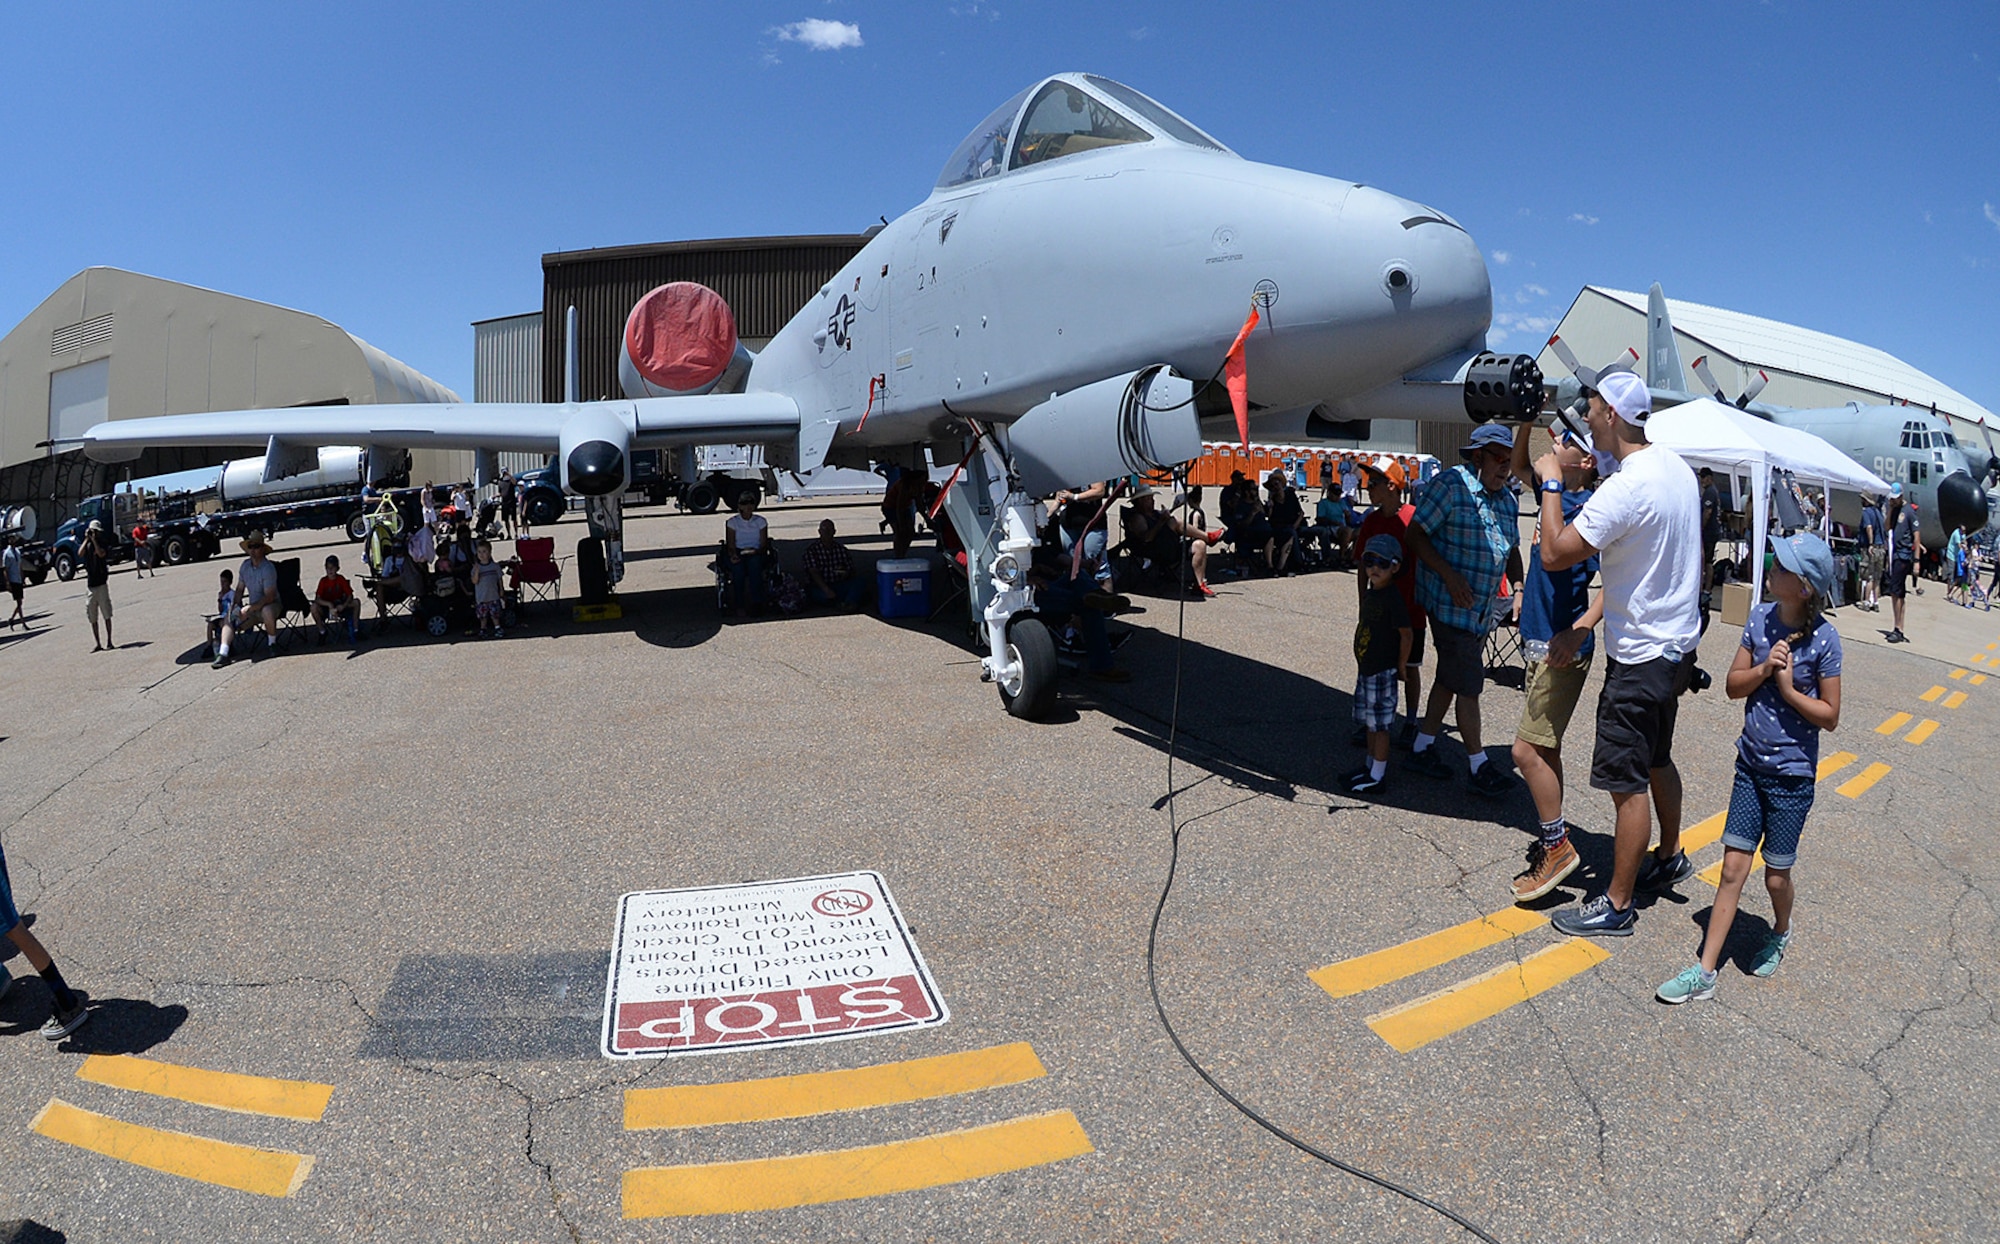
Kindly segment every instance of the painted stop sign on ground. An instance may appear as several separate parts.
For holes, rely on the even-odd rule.
[[[740,885],[629,893],[620,902],[607,994],[602,1050],[610,1058],[654,1057],[835,1039],[944,1023],[950,1015],[879,873],[861,872]]]

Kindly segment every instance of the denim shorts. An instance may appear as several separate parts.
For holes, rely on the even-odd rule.
[[[1815,774],[1785,775],[1753,770],[1738,759],[1723,839],[1724,847],[1753,852],[1761,846],[1768,869],[1787,870],[1795,865],[1800,837],[1815,796]]]
[[[0,936],[4,936],[14,930],[20,923],[20,918],[11,890],[4,853],[4,848],[0,848]]]

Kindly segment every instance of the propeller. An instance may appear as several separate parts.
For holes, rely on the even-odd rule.
[[[1606,373],[1619,370],[1634,371],[1639,358],[1637,351],[1629,346],[1612,364],[1600,369],[1594,369],[1582,364],[1568,345],[1557,334],[1549,339],[1548,346],[1568,370],[1575,375],[1584,387],[1596,388],[1600,377]]]
[[[1716,400],[1734,405],[1743,410],[1763,391],[1769,380],[1768,374],[1761,370],[1756,373],[1742,394],[1733,400],[1728,398],[1707,363],[1706,355],[1695,359],[1691,369]]]
[[[1985,472],[1989,485],[2000,481],[2000,452],[1995,447],[1991,428],[1983,418],[1980,422],[1983,437],[1989,452],[1989,458]]]

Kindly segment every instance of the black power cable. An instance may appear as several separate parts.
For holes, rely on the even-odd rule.
[[[1171,848],[1168,872],[1150,923],[1146,954],[1148,985],[1158,1019],[1180,1057],[1216,1094],[1252,1122],[1285,1143],[1337,1169],[1407,1199],[1446,1218],[1487,1244],[1500,1244],[1493,1236],[1461,1215],[1407,1187],[1339,1159],[1282,1128],[1231,1093],[1189,1051],[1166,1013],[1158,986],[1156,952],[1159,927],[1178,872],[1182,825],[1177,816],[1174,775],[1184,647],[1187,564],[1183,557],[1180,578],[1180,599],[1177,620],[1173,691],[1167,750],[1167,788],[1165,802],[1171,828]],[[1185,465],[1174,472],[1174,481],[1185,501],[1187,471]]]

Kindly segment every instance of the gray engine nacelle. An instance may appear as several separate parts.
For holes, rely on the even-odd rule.
[[[1023,490],[1036,498],[1122,476],[1168,470],[1201,457],[1202,445],[1191,381],[1173,374],[1165,365],[1153,365],[1134,372],[1082,386],[1038,404],[1006,429],[1007,444]]]
[[[630,483],[630,445],[632,430],[628,424],[602,408],[582,409],[566,421],[560,432],[558,458],[565,490],[580,496],[622,495]]]

